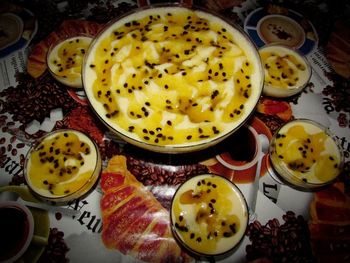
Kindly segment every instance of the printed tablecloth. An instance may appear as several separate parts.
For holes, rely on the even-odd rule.
[[[64,128],[73,128],[90,134],[99,146],[105,168],[112,155],[126,155],[128,169],[156,198],[168,210],[171,199],[178,185],[196,174],[210,172],[224,176],[235,182],[249,202],[252,194],[252,183],[257,163],[243,170],[230,167],[225,161],[224,155],[232,146],[229,140],[222,144],[197,153],[176,155],[150,153],[127,144],[108,132],[88,106],[83,91],[74,91],[57,83],[47,71],[36,80],[26,73],[27,60],[33,46],[46,37],[64,20],[68,27],[81,18],[101,24],[127,11],[137,7],[137,3],[130,1],[105,1],[99,5],[90,4],[73,1],[73,5],[61,2],[54,6],[48,3],[40,7],[52,15],[59,14],[61,21],[56,17],[49,23],[46,16],[36,16],[37,33],[33,28],[30,45],[9,50],[0,60],[0,182],[2,191],[11,189],[25,195],[30,195],[26,189],[23,173],[24,160],[31,144],[49,131]],[[312,261],[311,248],[310,236],[308,223],[310,219],[310,204],[318,193],[298,191],[275,180],[269,173],[270,166],[267,154],[263,160],[260,180],[257,205],[257,221],[249,226],[247,235],[236,252],[222,262],[242,262],[271,254],[276,262],[283,259],[303,262]],[[263,133],[270,139],[278,127],[295,118],[307,118],[317,121],[326,126],[339,138],[345,157],[345,169],[340,178],[330,189],[345,195],[349,183],[350,145],[350,111],[344,100],[349,99],[349,91],[342,87],[348,83],[333,72],[324,54],[322,46],[317,46],[306,56],[312,67],[312,76],[310,82],[302,93],[288,99],[280,100],[261,96],[255,115],[247,122],[258,134]],[[36,220],[37,227],[42,228],[41,235],[48,237],[48,246],[31,247],[24,256],[25,262],[35,261],[46,262],[136,262],[135,257],[123,254],[116,250],[107,249],[101,241],[102,222],[100,207],[100,201],[102,194],[99,183],[85,199],[73,201],[68,207],[82,212],[78,217],[68,217],[58,213],[42,213]],[[243,28],[244,21],[248,14],[258,7],[254,1],[247,1],[238,6],[225,10],[224,15]],[[282,229],[287,233],[278,240],[272,235]],[[267,252],[259,255],[258,242]],[[349,259],[349,252],[343,257]],[[343,253],[342,247],[337,249]],[[349,245],[349,239],[344,242]]]

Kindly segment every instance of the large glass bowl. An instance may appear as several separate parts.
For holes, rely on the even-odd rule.
[[[222,141],[240,127],[252,114],[260,96],[263,84],[263,73],[259,55],[255,46],[244,32],[217,15],[207,11],[191,9],[178,5],[151,6],[133,11],[108,24],[104,30],[94,39],[85,58],[83,69],[83,85],[89,102],[93,110],[106,126],[117,136],[134,145],[152,151],[170,153],[184,153],[203,149]]]

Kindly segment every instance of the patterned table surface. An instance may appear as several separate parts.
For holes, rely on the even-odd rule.
[[[86,102],[83,91],[76,92],[60,85],[46,72],[39,79],[34,79],[26,73],[27,60],[33,46],[43,39],[64,21],[74,21],[81,18],[101,24],[137,6],[134,1],[104,1],[101,5],[88,4],[83,1],[59,2],[57,6],[45,2],[40,6],[30,5],[25,8],[37,8],[35,13],[46,11],[46,15],[36,17],[37,30],[32,30],[33,35],[28,46],[10,50],[0,61],[0,184],[3,190],[11,189],[28,196],[23,175],[24,160],[31,144],[49,131],[64,128],[78,129],[91,135],[98,144],[103,158],[103,167],[107,165],[109,159],[115,155],[123,155],[127,157],[128,169],[156,198],[168,210],[172,195],[180,183],[198,173],[211,172],[224,176],[236,183],[248,200],[251,194],[253,177],[257,164],[243,170],[238,170],[228,167],[218,153],[219,147],[213,147],[202,152],[186,155],[152,154],[136,148],[111,135],[97,119]],[[312,67],[312,75],[310,82],[302,93],[285,100],[279,100],[262,96],[255,114],[248,122],[259,134],[263,133],[270,139],[278,127],[294,118],[307,118],[317,121],[326,126],[339,138],[345,157],[345,170],[338,180],[331,188],[340,190],[345,195],[349,183],[350,145],[350,113],[348,105],[349,93],[346,89],[348,82],[335,74],[328,64],[322,46],[317,46],[306,56]],[[221,262],[243,262],[259,257],[258,233],[270,233],[260,240],[269,252],[265,256],[272,258],[276,262],[282,261],[283,257],[290,261],[311,261],[310,236],[307,231],[310,220],[310,203],[317,198],[318,193],[302,192],[280,183],[270,176],[269,169],[270,165],[266,155],[263,160],[257,204],[257,221],[249,226],[247,235],[236,252]],[[44,213],[36,217],[36,224],[42,226],[41,235],[48,238],[49,245],[38,248],[31,247],[24,257],[25,261],[55,262],[133,262],[137,259],[131,255],[124,255],[117,250],[105,248],[101,240],[102,223],[100,207],[100,201],[102,194],[99,183],[85,199],[73,201],[68,207],[82,211],[78,217],[69,217],[56,213]],[[259,6],[253,1],[246,1],[238,6],[226,10],[222,13],[242,28],[248,14]],[[273,231],[278,232],[282,228],[286,229],[286,234],[277,241],[271,237]],[[290,251],[273,252],[272,247],[290,247]],[[286,245],[281,244],[287,239],[292,240]],[[290,237],[297,234],[295,242]],[[31,130],[34,122],[37,130]],[[315,246],[314,252],[321,253]],[[344,257],[349,256],[347,251]]]

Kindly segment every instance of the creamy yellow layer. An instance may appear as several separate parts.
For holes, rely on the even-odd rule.
[[[260,49],[259,52],[264,68],[265,80],[264,82],[265,86],[272,87],[281,91],[275,91],[276,93],[280,92],[281,93],[283,92],[287,94],[292,90],[297,90],[303,87],[308,81],[310,77],[311,72],[309,67],[303,57],[296,52],[288,48],[281,46],[267,46]],[[274,91],[269,91],[272,93]]]
[[[48,56],[48,65],[55,78],[61,82],[71,87],[81,87],[82,85],[81,75],[83,59],[87,51],[92,40],[92,38],[88,37],[79,36],[67,39],[57,44],[50,52]]]
[[[242,195],[227,181],[219,176],[203,175],[192,178],[188,181],[179,189],[174,198],[172,205],[172,221],[176,232],[183,242],[190,248],[197,252],[212,255],[226,252],[235,246],[241,239],[244,234],[247,223],[248,213]]]
[[[339,173],[341,157],[338,147],[332,138],[321,128],[311,123],[295,121],[283,127],[276,136],[275,145],[275,150],[271,156],[274,165],[287,172],[280,174],[285,177],[294,177],[307,183],[316,184],[322,184],[333,180]]]
[[[92,176],[96,168],[97,162],[97,150],[92,141],[84,134],[73,131],[62,131],[51,135],[47,137],[35,148],[31,152],[27,166],[27,176],[29,183],[35,191],[46,197],[60,197],[74,193],[82,188]]]
[[[113,128],[121,131],[129,137],[157,145],[187,144],[208,140],[226,133],[233,127],[240,124],[254,108],[261,91],[261,71],[259,59],[250,42],[239,32],[223,21],[206,13],[192,11],[185,8],[158,8],[139,12],[122,19],[106,30],[92,46],[85,65],[84,84],[87,95],[94,108],[104,120]]]

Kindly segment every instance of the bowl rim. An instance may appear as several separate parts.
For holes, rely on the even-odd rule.
[[[91,43],[87,52],[84,58],[82,69],[82,76],[83,88],[85,92],[88,103],[95,114],[101,121],[111,132],[120,136],[123,140],[141,148],[152,151],[162,153],[178,154],[191,152],[207,148],[220,142],[229,136],[247,122],[254,113],[260,97],[263,91],[264,79],[264,73],[260,57],[257,46],[250,38],[248,34],[244,30],[224,16],[212,10],[209,10],[203,7],[195,6],[190,7],[183,3],[159,3],[161,4],[156,4],[139,7],[132,10],[121,15],[107,23],[103,29],[98,33]],[[100,115],[93,105],[90,92],[87,92],[86,81],[87,60],[89,55],[96,44],[100,39],[100,37],[116,23],[120,20],[136,13],[151,9],[166,8],[174,8],[172,7],[191,10],[195,12],[197,11],[212,15],[226,23],[240,34],[248,44],[250,47],[251,52],[253,52],[258,63],[256,72],[260,75],[259,83],[257,85],[258,90],[253,102],[251,110],[245,117],[241,119],[235,127],[220,135],[209,139],[198,141],[188,144],[183,143],[179,144],[175,144],[159,145],[144,141],[140,139],[134,138],[123,132],[122,129],[116,129]]]
[[[245,236],[245,233],[248,227],[249,223],[249,209],[247,201],[243,193],[235,183],[231,181],[227,178],[218,174],[209,172],[207,173],[203,173],[195,175],[185,181],[179,185],[174,194],[172,198],[170,207],[169,211],[170,215],[170,224],[171,230],[175,238],[187,251],[195,256],[204,257],[212,257],[219,258],[224,257],[229,255],[237,249],[242,242]],[[212,254],[202,253],[197,251],[193,249],[184,242],[178,234],[175,229],[175,225],[173,221],[173,202],[177,194],[184,184],[191,180],[195,180],[197,178],[202,176],[206,176],[210,178],[218,178],[222,179],[230,184],[234,190],[234,192],[240,196],[242,201],[243,211],[247,215],[246,219],[246,223],[240,225],[245,229],[242,231],[242,235],[234,246],[225,251],[216,254]]]

